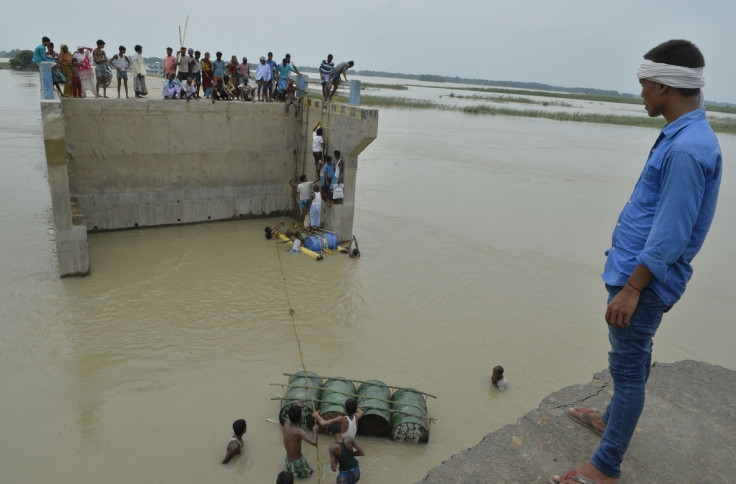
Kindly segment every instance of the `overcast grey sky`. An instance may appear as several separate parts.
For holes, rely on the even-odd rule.
[[[644,53],[658,43],[673,38],[687,38],[700,47],[706,57],[706,100],[736,103],[734,84],[736,77],[736,1],[730,0],[623,0],[602,2],[594,0],[522,0],[501,2],[494,0],[328,0],[259,2],[255,1],[202,1],[182,0],[163,2],[135,0],[122,2],[66,0],[62,2],[26,4],[2,0],[0,8],[0,50],[19,48],[33,49],[46,34],[58,45],[62,43],[93,45],[97,38],[105,39],[109,56],[123,43],[131,51],[134,44],[143,44],[145,56],[163,56],[166,46],[178,47],[178,26],[189,20],[185,44],[203,52],[221,50],[228,58],[233,54],[253,60],[271,50],[278,62],[289,51],[297,65],[316,66],[330,52],[337,62],[352,59],[359,69],[543,83],[571,87],[586,87],[638,93],[635,71]]]

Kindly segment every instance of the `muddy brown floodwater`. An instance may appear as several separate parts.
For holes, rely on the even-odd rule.
[[[271,400],[288,374],[301,366],[287,300],[295,310],[295,322],[307,368],[319,375],[381,380],[392,385],[414,387],[439,397],[429,401],[429,415],[435,418],[428,445],[396,444],[386,439],[362,438],[361,483],[402,483],[420,480],[427,470],[537,406],[544,396],[566,385],[588,382],[594,373],[606,367],[607,337],[603,317],[605,296],[600,274],[612,227],[657,134],[654,130],[507,117],[476,117],[455,112],[381,110],[378,139],[361,155],[356,192],[355,230],[363,255],[358,262],[336,254],[319,263],[264,240],[262,228],[273,220],[240,221],[90,235],[91,277],[58,279],[41,129],[37,75],[0,72],[0,139],[3,155],[0,224],[0,435],[0,482],[274,482],[284,457],[279,425],[265,419],[277,419],[278,402]],[[736,369],[734,275],[736,227],[735,136],[719,135],[725,159],[720,202],[711,234],[695,263],[695,275],[683,300],[667,315],[655,341],[655,360],[667,362],[690,358]],[[233,420],[243,417],[248,421],[244,454],[225,467],[220,464]],[[313,466],[321,466],[324,482],[334,482],[327,451],[330,438],[320,437],[319,454],[307,445],[303,451]],[[490,388],[490,368],[505,365],[510,390],[502,394]]]

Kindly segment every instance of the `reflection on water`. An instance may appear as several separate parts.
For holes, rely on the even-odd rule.
[[[561,386],[585,382],[606,364],[606,330],[602,320],[604,293],[599,276],[611,227],[634,182],[656,133],[652,130],[437,112],[382,111],[379,136],[360,159],[355,227],[363,256],[358,262],[336,254],[319,263],[264,240],[262,229],[269,221],[244,221],[90,235],[91,277],[58,280],[48,207],[36,77],[0,71],[0,81],[9,86],[0,104],[0,135],[6,159],[1,220],[0,406],[8,417],[0,421],[3,481],[110,482],[272,482],[284,459],[279,426],[266,421],[277,417],[278,403],[271,400],[288,373],[301,369],[287,302],[291,304],[307,367],[321,375],[383,380],[390,384],[416,387],[440,397],[429,401],[429,414],[436,418],[428,445],[412,446],[375,438],[360,439],[368,454],[360,460],[365,482],[411,482],[421,479],[429,468],[479,441],[484,434],[516,420]],[[732,172],[735,137],[720,136],[726,162],[720,203],[711,236],[695,263],[695,276],[685,297],[667,316],[657,338],[655,357],[659,362],[691,358],[736,368],[736,360],[729,343],[734,338],[732,290],[735,192]],[[248,419],[245,455],[226,467],[219,464],[233,420],[241,417]],[[503,363],[511,384],[503,395],[490,388],[490,367]],[[327,457],[328,438],[322,436],[319,455],[326,482],[334,480]],[[317,464],[315,449],[304,448],[310,463]]]

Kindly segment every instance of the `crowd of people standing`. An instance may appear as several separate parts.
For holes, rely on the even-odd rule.
[[[162,92],[164,99],[211,99],[213,103],[219,100],[234,100],[267,102],[284,101],[286,113],[291,105],[295,105],[295,116],[299,114],[299,105],[296,101],[297,86],[290,77],[291,73],[302,75],[287,52],[280,63],[274,61],[272,52],[260,57],[252,72],[248,58],[232,55],[229,61],[224,61],[222,52],[216,52],[214,60],[209,53],[182,46],[175,56],[172,47],[167,47],[162,67]],[[55,52],[53,42],[44,36],[40,45],[35,49],[33,59],[34,63],[53,62],[53,81],[60,97],[86,97],[89,91],[96,97],[107,98],[107,88],[111,83],[113,74],[117,80],[117,97],[120,98],[124,88],[125,97],[129,99],[128,80],[130,71],[133,78],[133,90],[136,98],[145,97],[148,93],[146,82],[148,72],[141,45],[135,45],[133,55],[128,55],[125,45],[120,45],[116,54],[109,58],[105,50],[105,40],[97,40],[95,48],[78,45],[75,51],[71,52],[66,44],[61,44],[59,52]],[[319,74],[322,87],[323,100],[330,101],[343,80],[347,82],[347,70],[355,65],[353,61],[342,62],[335,65],[331,54],[319,65]]]

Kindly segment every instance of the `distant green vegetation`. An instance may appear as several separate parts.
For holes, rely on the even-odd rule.
[[[369,96],[361,96],[361,104],[367,106],[389,108],[421,109],[451,110],[476,115],[496,115],[541,118],[562,121],[571,121],[628,126],[645,127],[660,129],[666,124],[662,118],[652,118],[641,116],[627,116],[586,113],[551,112],[534,110],[520,110],[502,107],[482,106],[451,107],[428,100],[419,100],[401,97]],[[708,119],[715,132],[731,134],[736,134],[736,120],[728,119]]]
[[[456,109],[455,108],[428,100],[420,100],[411,98],[399,97],[375,96],[365,95],[367,96],[360,96],[361,104],[374,107],[400,108],[419,109],[453,110]]]
[[[391,89],[394,90],[408,90],[408,86],[401,84],[388,84],[366,83],[361,83],[361,90],[367,88]]]
[[[541,91],[516,89],[494,88],[455,87],[439,86],[433,88],[442,89],[448,89],[458,91],[467,91],[531,96],[581,100],[595,102],[600,102],[619,103],[637,105],[642,105],[642,100],[637,97],[630,97],[595,94],[583,94]],[[731,106],[717,105],[706,103],[707,111],[736,114],[736,107]],[[424,86],[415,86],[418,87],[426,87]],[[461,97],[456,95],[454,97]]]
[[[486,101],[500,103],[536,104],[546,106],[550,106],[571,107],[572,104],[561,101],[539,101],[527,98],[528,97],[506,96],[490,96],[474,95],[466,96],[450,93],[448,97],[462,99],[466,99]]]
[[[443,89],[447,89],[457,91],[467,91],[516,95],[544,97],[593,101],[632,104],[641,104],[641,99],[632,97],[626,97],[610,95],[594,94],[582,94],[518,89],[492,88],[457,87],[437,86],[434,88]],[[420,88],[425,86],[416,86]]]
[[[37,69],[33,61],[33,52],[29,50],[20,50],[17,55],[9,60],[9,65],[11,69],[16,70],[20,70],[32,68]]]

